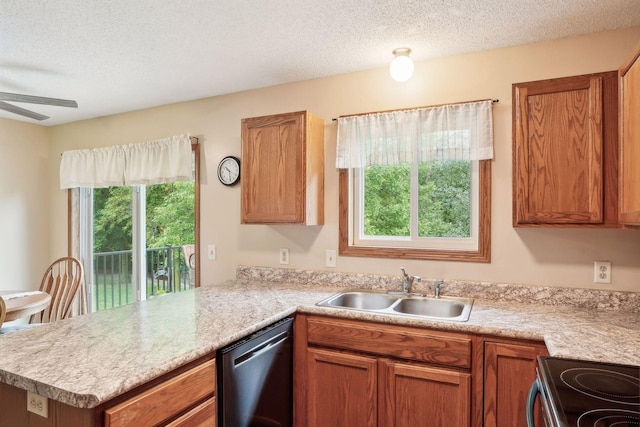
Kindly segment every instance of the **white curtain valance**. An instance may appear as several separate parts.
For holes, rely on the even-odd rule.
[[[60,189],[79,187],[96,188],[114,186],[159,184],[192,179],[192,153],[190,139],[188,133],[159,140],[142,143],[92,149],[66,151],[62,153],[60,169]]]
[[[338,118],[336,168],[360,168],[372,165],[392,165],[411,162],[415,159],[421,162],[440,160],[483,160],[493,158],[492,100],[453,104],[415,109],[376,113]]]

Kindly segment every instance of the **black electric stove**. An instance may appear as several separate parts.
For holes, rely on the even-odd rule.
[[[640,427],[640,367],[563,359],[540,356],[538,360],[538,386],[545,409],[547,427]]]

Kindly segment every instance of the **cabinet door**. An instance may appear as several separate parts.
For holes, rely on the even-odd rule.
[[[640,161],[640,58],[640,43],[627,63],[620,69],[620,94],[621,102],[620,141],[621,147],[620,154],[621,158],[620,165],[620,220],[621,224],[640,226],[640,169],[638,165]]]
[[[321,349],[309,348],[307,353],[308,367],[308,400],[307,405],[308,411],[307,418],[309,427],[351,427],[355,426],[364,427],[377,427],[377,371],[375,358]]]
[[[509,344],[494,342],[485,342],[484,394],[484,427],[526,427],[526,403],[528,392],[536,376],[536,356],[547,354],[546,348],[542,345],[538,346],[532,345]],[[542,420],[539,407],[538,409],[538,419]],[[543,426],[541,421],[535,425]]]
[[[380,426],[391,427],[468,427],[470,423],[470,406],[471,376],[465,373],[437,368],[383,360],[381,370],[385,378],[383,387],[382,379],[380,387],[383,391],[380,396],[384,411],[380,418]]]
[[[242,120],[242,175],[241,179],[242,195],[242,223],[303,223],[305,194],[304,181],[305,126],[304,113],[293,113],[246,119]]]
[[[601,224],[607,220],[605,201],[605,195],[609,196],[614,209],[617,202],[617,136],[615,129],[617,110],[617,80],[612,72],[590,75],[514,84],[513,89],[514,114],[513,121],[513,225],[542,224]],[[606,167],[613,170],[604,171],[605,157],[607,161]],[[617,223],[617,211],[612,219]],[[615,146],[609,152],[609,144]]]

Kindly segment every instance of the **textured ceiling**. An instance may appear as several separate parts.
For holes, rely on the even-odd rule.
[[[51,125],[261,87],[387,66],[394,48],[406,46],[413,50],[412,59],[418,60],[517,45],[543,40],[640,25],[640,0],[271,0],[0,0],[0,91],[78,100],[78,110],[40,105],[15,104],[52,117],[42,123],[0,110],[0,117]]]

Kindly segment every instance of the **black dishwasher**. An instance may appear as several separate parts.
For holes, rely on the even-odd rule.
[[[285,318],[250,335],[218,351],[218,414],[220,427],[292,427],[292,359],[293,337],[293,318]]]

